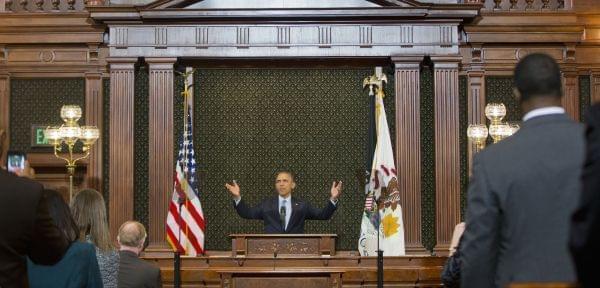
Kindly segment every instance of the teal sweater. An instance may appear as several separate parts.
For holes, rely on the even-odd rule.
[[[102,283],[101,276],[96,257],[95,247],[91,244],[77,241],[71,244],[68,250],[61,261],[52,266],[36,265],[28,259],[28,277],[30,288],[42,287],[89,288],[102,288]]]

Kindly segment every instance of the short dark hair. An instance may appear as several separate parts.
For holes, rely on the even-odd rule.
[[[49,213],[55,224],[68,240],[70,244],[71,243],[77,240],[79,236],[79,229],[72,216],[71,211],[69,207],[66,203],[61,195],[55,190],[48,189],[44,189],[43,193],[48,209]]]
[[[516,66],[514,74],[514,85],[521,95],[521,101],[525,101],[535,97],[553,97],[560,98],[562,95],[562,83],[561,74],[559,66],[553,58],[545,54],[539,53],[526,55]]]
[[[275,174],[275,178],[276,178],[281,174],[286,174],[290,175],[290,176],[292,179],[292,181],[295,181],[296,175],[292,172],[290,170],[286,170],[284,169],[282,170],[278,170]]]

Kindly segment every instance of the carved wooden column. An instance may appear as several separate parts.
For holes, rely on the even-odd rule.
[[[100,131],[103,131],[103,100],[102,73],[98,72],[85,73],[86,88],[85,113],[86,125],[90,125],[97,126]],[[101,136],[92,148],[90,154],[86,177],[87,179],[88,187],[95,189],[102,192],[102,144],[104,140]]]
[[[435,150],[436,160],[435,164],[436,174],[436,244],[434,251],[439,255],[447,255],[454,227],[460,222],[460,180],[459,119],[458,64],[461,57],[446,56],[430,57],[434,63],[434,80],[435,140]]]
[[[565,109],[567,114],[571,116],[571,118],[577,121],[579,120],[580,113],[579,85],[579,81],[577,71],[573,69],[568,69],[563,72],[563,90],[562,105]]]
[[[134,65],[138,58],[110,58],[106,60],[110,66],[110,108],[109,171],[109,222],[111,237],[115,238],[119,227],[124,221],[133,220],[134,194]]]
[[[165,224],[169,203],[173,189],[173,153],[174,149],[173,130],[173,90],[174,73],[173,68],[176,58],[146,58],[149,68],[149,210],[149,237],[150,249],[166,248],[165,233]]]
[[[10,74],[6,72],[0,72],[0,130],[3,130],[5,132],[4,139],[0,139],[0,150],[0,159],[1,163],[6,163],[4,158],[8,149],[10,136],[9,130],[10,120]]]
[[[396,143],[396,157],[399,174],[399,188],[401,192],[401,199],[405,229],[405,244],[407,254],[425,254],[426,252],[422,242],[421,227],[421,165],[420,120],[420,66],[423,56],[391,57],[395,65],[396,123]]]
[[[468,94],[467,103],[468,108],[467,124],[486,124],[486,119],[484,111],[486,103],[485,94],[485,78],[484,71],[479,69],[475,70],[467,71],[468,81]],[[468,159],[469,175],[471,174],[472,160],[473,156],[472,145],[468,144]]]
[[[600,70],[593,70],[591,76],[591,104],[600,103]]]

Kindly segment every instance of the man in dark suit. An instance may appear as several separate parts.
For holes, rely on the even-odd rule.
[[[582,191],[579,206],[572,218],[572,222],[570,244],[572,254],[574,258],[578,277],[580,284],[585,288],[598,286],[596,262],[600,257],[600,104],[597,104],[592,107],[587,115],[586,144],[586,159],[582,179]]]
[[[336,209],[337,200],[340,195],[342,187],[342,182],[333,182],[331,189],[331,196],[324,209],[313,208],[310,204],[292,196],[292,192],[296,185],[293,174],[288,171],[281,171],[276,174],[275,187],[279,195],[265,200],[256,207],[249,207],[241,197],[239,185],[234,181],[231,185],[226,183],[225,185],[234,198],[234,205],[237,212],[242,218],[249,219],[258,219],[264,221],[265,233],[280,233],[299,234],[304,233],[304,228],[305,220],[326,220],[330,219]]]
[[[27,287],[27,276],[26,255],[36,264],[52,265],[58,262],[63,256],[69,245],[67,240],[56,226],[49,214],[46,200],[42,195],[43,188],[41,184],[25,178],[14,175],[0,169],[0,287]]]
[[[580,189],[580,179],[584,157],[583,126],[569,119],[561,105],[562,90],[559,66],[551,57],[543,54],[531,54],[522,59],[516,66],[514,75],[515,95],[519,100],[524,114],[522,128],[512,136],[487,148],[475,156],[468,194],[466,225],[461,248],[462,256],[461,287],[503,287],[512,282],[570,282],[575,280],[575,274],[568,250],[568,235],[571,215],[576,206]]]
[[[139,254],[143,251],[147,234],[143,225],[136,221],[126,221],[119,229],[117,240],[120,246],[119,257],[118,288],[130,288],[146,287],[151,288],[158,287],[162,287],[162,282],[159,268],[139,258]]]

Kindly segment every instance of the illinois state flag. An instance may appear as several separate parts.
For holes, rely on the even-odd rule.
[[[379,234],[379,248],[384,251],[384,256],[400,256],[405,255],[404,228],[398,188],[397,175],[389,130],[383,100],[384,94],[380,89],[376,89],[375,98],[375,110],[376,144],[372,160],[371,170],[368,174],[369,178],[365,186],[366,199],[361,224],[361,231],[358,248],[361,256],[377,256],[378,236]]]
[[[200,202],[196,176],[196,164],[194,154],[190,108],[187,108],[186,119],[183,135],[181,139],[178,158],[175,166],[174,185],[174,189],[172,199],[170,203],[167,218],[167,239],[174,251],[179,251],[182,255],[195,256],[199,254],[204,254],[205,224],[205,220]]]

